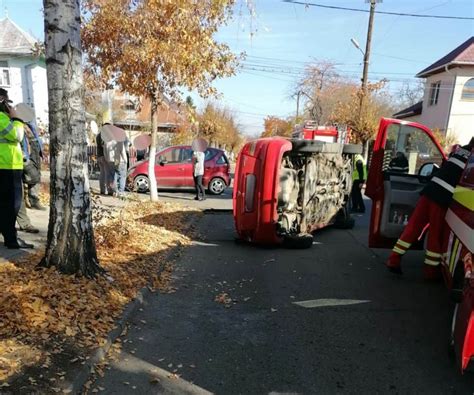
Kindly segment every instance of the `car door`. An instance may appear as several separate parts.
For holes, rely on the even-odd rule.
[[[376,248],[391,248],[402,232],[404,227],[415,207],[421,192],[427,182],[434,167],[440,166],[446,157],[441,147],[428,128],[420,124],[392,119],[382,118],[371,157],[367,182],[366,195],[372,199],[372,208],[369,235],[369,246]]]
[[[183,153],[184,149],[181,147],[170,147],[161,151],[156,155],[155,174],[158,186],[158,188],[178,188],[184,186],[184,179],[185,163],[183,163]]]

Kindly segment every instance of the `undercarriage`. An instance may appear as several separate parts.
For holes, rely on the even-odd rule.
[[[281,236],[288,236],[311,232],[334,222],[339,215],[346,215],[347,209],[346,205],[349,199],[352,183],[352,163],[350,154],[343,154],[340,147],[332,147],[334,152],[299,152],[294,150],[285,154],[281,162],[278,201],[278,230]]]

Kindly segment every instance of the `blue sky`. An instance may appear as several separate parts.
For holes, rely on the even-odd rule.
[[[234,52],[245,51],[248,57],[242,70],[236,76],[219,81],[215,85],[222,95],[217,101],[233,110],[246,133],[252,135],[263,131],[263,120],[266,115],[288,116],[295,113],[296,101],[290,98],[291,87],[304,68],[305,64],[314,60],[328,60],[338,64],[338,68],[343,75],[358,81],[362,72],[362,54],[349,42],[352,37],[356,39],[364,50],[368,18],[368,14],[347,11],[326,9],[286,3],[279,0],[253,0],[257,13],[256,18],[251,18],[245,8],[238,3],[233,21],[219,32],[217,39],[228,44]],[[456,47],[474,34],[474,21],[431,19],[381,15],[375,16],[369,74],[369,78],[373,80],[388,78],[390,82],[389,89],[395,93],[403,81],[415,82],[414,75]],[[376,8],[381,11],[474,17],[474,0],[384,0]],[[42,0],[0,0],[2,15],[6,6],[10,18],[27,31],[39,38],[43,37]],[[368,9],[369,5],[363,0],[313,0],[314,3]],[[251,25],[255,33],[251,39],[249,34]],[[205,101],[197,100],[200,107]]]

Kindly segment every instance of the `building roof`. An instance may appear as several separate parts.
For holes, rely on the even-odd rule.
[[[426,68],[419,72],[415,77],[424,78],[437,73],[444,70],[445,66],[458,65],[458,66],[465,65],[474,66],[474,35],[467,40],[452,51]]]
[[[11,54],[24,55],[31,54],[34,46],[37,41],[31,36],[17,25],[10,19],[7,17],[0,21],[0,54]]]
[[[394,114],[393,115],[394,118],[398,119],[402,119],[413,116],[418,115],[422,113],[422,107],[423,101],[420,101]]]

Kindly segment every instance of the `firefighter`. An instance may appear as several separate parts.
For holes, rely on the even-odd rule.
[[[19,143],[23,140],[24,132],[24,126],[22,121],[18,117],[16,112],[9,104],[8,92],[4,89],[0,87],[0,212],[2,217],[0,223],[0,230],[4,238],[4,244],[8,249],[33,248],[33,245],[26,243],[22,240],[18,239],[15,227],[16,219],[23,197],[22,185],[23,157],[22,150]]]
[[[447,208],[451,201],[454,189],[460,179],[468,158],[474,145],[474,136],[468,145],[456,149],[449,158],[434,175],[421,192],[421,196],[402,234],[396,243],[386,264],[389,271],[401,275],[401,259],[414,242],[418,239],[429,224],[423,271],[425,279],[436,279],[440,276],[439,266],[444,250],[444,220]]]
[[[365,183],[367,174],[366,165],[364,159],[361,155],[357,154],[354,159],[355,166],[354,167],[352,176],[353,182],[351,194],[352,202],[352,210],[356,212],[363,213],[365,212],[365,206],[363,200],[362,193],[362,189]]]

